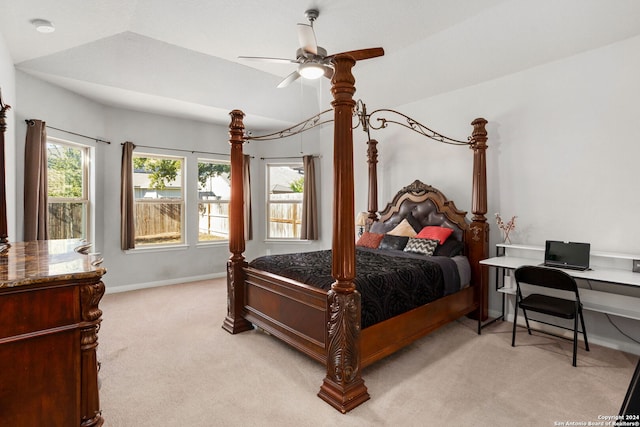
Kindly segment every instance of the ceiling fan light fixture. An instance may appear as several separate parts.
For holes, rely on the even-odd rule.
[[[304,63],[299,66],[298,72],[303,78],[310,79],[317,79],[323,76],[325,72],[325,68],[321,64],[313,63]]]
[[[38,32],[43,33],[51,33],[55,31],[55,28],[52,22],[44,19],[33,19],[31,22],[35,27]]]

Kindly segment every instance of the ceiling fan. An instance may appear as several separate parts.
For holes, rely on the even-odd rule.
[[[319,46],[318,47],[313,26],[314,21],[318,18],[320,12],[316,9],[310,9],[304,12],[310,24],[297,23],[298,38],[300,47],[296,50],[296,59],[261,57],[239,56],[239,59],[298,64],[298,68],[282,80],[277,87],[282,88],[287,86],[294,81],[301,77],[308,79],[316,79],[324,76],[331,79],[334,73],[334,69],[332,61],[334,57],[339,54],[327,55],[327,50]],[[382,48],[372,48],[340,53],[350,55],[356,60],[360,60],[381,56],[385,53]]]

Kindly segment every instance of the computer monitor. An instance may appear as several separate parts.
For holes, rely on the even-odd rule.
[[[585,270],[589,268],[590,248],[590,243],[565,242],[561,241],[547,240],[545,247],[545,255],[544,264],[545,266],[565,268],[580,270]]]

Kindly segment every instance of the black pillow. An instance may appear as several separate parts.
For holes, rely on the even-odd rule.
[[[441,256],[452,257],[460,255],[464,252],[464,243],[451,238],[446,240],[442,245],[438,245],[434,253],[434,256]]]
[[[409,240],[409,236],[397,236],[385,234],[383,238],[378,247],[380,249],[388,249],[403,250]]]
[[[380,234],[385,234],[385,224],[379,221],[375,221],[371,226],[369,231],[373,233]]]
[[[416,233],[418,233],[422,230],[423,226],[413,215],[414,214],[410,213],[405,217],[409,223]]]

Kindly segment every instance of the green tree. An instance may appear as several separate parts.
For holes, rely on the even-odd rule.
[[[179,160],[173,160],[156,158],[134,157],[133,161],[134,165],[134,170],[149,173],[150,187],[159,190],[165,189],[167,185],[175,180],[182,164]]]
[[[82,150],[69,146],[51,143],[47,143],[48,181],[48,197],[71,198],[77,198],[82,197],[83,193],[82,184],[83,179],[82,156]]]
[[[213,163],[203,162],[198,162],[198,179],[201,186],[203,189],[206,185],[207,181],[209,178],[225,174],[229,176],[232,167],[228,164]]]
[[[291,182],[290,185],[291,190],[296,193],[302,193],[304,190],[304,176],[303,176]]]

